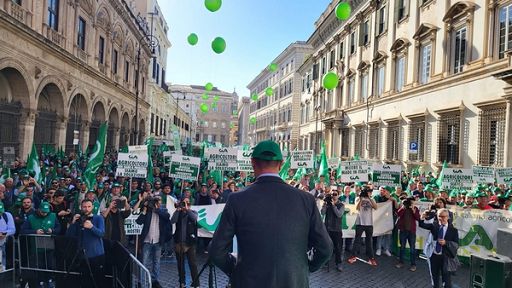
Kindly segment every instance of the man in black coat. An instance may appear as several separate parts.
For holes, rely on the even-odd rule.
[[[298,288],[309,287],[309,273],[317,270],[328,261],[333,249],[333,245],[320,216],[314,197],[285,183],[278,175],[283,159],[279,146],[274,141],[262,141],[254,148],[251,161],[257,181],[244,190],[231,194],[223,212],[221,220],[212,240],[209,251],[210,259],[231,278],[233,288],[269,287],[291,287]],[[233,236],[237,236],[238,248],[237,258],[230,254]],[[309,261],[307,251],[314,249],[313,255]]]
[[[444,286],[438,284],[440,275],[445,288],[452,288],[451,277],[451,273],[447,268],[447,264],[448,258],[453,258],[457,257],[457,251],[448,247],[458,247],[459,241],[458,231],[449,221],[449,212],[446,208],[442,208],[437,211],[437,220],[432,223],[425,223],[425,219],[427,216],[428,211],[426,211],[422,214],[419,222],[419,226],[431,232],[433,241],[435,242],[435,247],[430,258],[430,269],[433,286],[435,288],[442,287]]]

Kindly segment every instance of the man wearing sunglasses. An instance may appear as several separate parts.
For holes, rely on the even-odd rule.
[[[334,246],[334,252],[335,258],[336,270],[340,272],[342,271],[341,263],[342,243],[342,231],[341,226],[342,216],[344,212],[344,206],[343,202],[339,201],[339,195],[337,189],[337,187],[333,187],[332,191],[324,197],[324,202],[321,210],[321,214],[325,217],[324,223]]]

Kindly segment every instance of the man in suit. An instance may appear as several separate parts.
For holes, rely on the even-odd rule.
[[[432,223],[425,223],[425,219],[427,216],[427,211],[422,214],[419,222],[419,226],[430,231],[432,235],[432,238],[435,243],[435,247],[430,258],[430,269],[433,286],[435,288],[443,287],[439,283],[439,277],[441,276],[445,288],[452,288],[451,279],[451,272],[448,271],[446,266],[448,258],[454,258],[457,254],[456,250],[449,249],[449,247],[458,247],[459,242],[458,231],[449,221],[449,212],[446,208],[442,208],[437,211],[437,220]]]
[[[277,143],[267,140],[260,143],[254,148],[251,161],[257,180],[243,191],[231,194],[223,212],[221,220],[212,240],[209,251],[210,259],[231,278],[233,288],[272,287],[293,287],[298,288],[309,287],[309,273],[320,269],[328,260],[333,250],[333,244],[322,221],[313,195],[303,192],[285,183],[278,175],[282,164],[282,153]],[[230,254],[232,242],[236,234],[238,245],[238,254],[236,258]],[[307,251],[314,249],[313,255],[309,261]]]

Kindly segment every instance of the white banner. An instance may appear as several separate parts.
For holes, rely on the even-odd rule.
[[[147,153],[118,153],[118,157],[116,173],[116,177],[126,177],[145,178],[147,177],[148,157]]]
[[[471,189],[473,184],[473,169],[449,168],[444,168],[443,173],[442,188],[449,189]]]
[[[341,160],[340,158],[336,157],[332,158],[330,158],[326,161],[328,161],[328,167],[332,170],[333,170],[337,169]]]
[[[496,179],[498,184],[501,184],[512,185],[512,167],[508,167],[506,168],[497,168],[495,169],[496,175]]]
[[[494,183],[494,169],[493,167],[483,166],[479,166],[475,165],[471,168],[473,169],[473,181],[476,183],[480,184]]]
[[[368,174],[369,170],[368,161],[364,160],[358,160],[356,161],[342,161],[341,164],[342,173],[341,178],[341,182],[368,182]]]
[[[237,160],[238,164],[238,171],[251,172],[253,172],[253,168],[251,162],[252,150],[246,151],[238,150],[238,156]]]
[[[212,238],[215,231],[220,221],[225,204],[216,204],[212,205],[206,205],[202,206],[194,205],[190,208],[198,212],[198,237],[205,237]]]
[[[291,151],[291,160],[290,158],[291,169],[306,168],[314,168],[314,151],[312,150],[301,150],[299,151]]]

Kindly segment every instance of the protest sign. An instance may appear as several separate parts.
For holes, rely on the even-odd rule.
[[[118,153],[118,157],[116,173],[116,177],[125,177],[146,178],[147,176],[148,157],[147,153]]]
[[[176,150],[178,151],[165,151],[163,152],[164,162],[163,160],[164,164],[165,167],[169,167],[170,165],[171,160],[171,156],[175,154],[180,155],[182,155],[182,151],[180,150]]]
[[[509,167],[505,168],[497,168],[495,169],[496,175],[496,179],[498,184],[512,185],[512,167]]]
[[[291,151],[291,160],[290,165],[291,163],[291,169],[306,168],[314,168],[314,151],[312,150],[301,150],[297,151]]]
[[[443,168],[443,173],[442,188],[447,189],[471,189],[473,182],[473,169],[451,168]]]
[[[171,156],[170,172],[169,175],[170,177],[185,180],[189,180],[196,181],[198,176],[200,165],[200,158],[180,155],[175,154]]]
[[[336,157],[332,158],[329,158],[328,161],[328,167],[333,170],[338,168],[340,161],[341,161],[340,158]]]
[[[124,222],[125,234],[128,235],[140,235],[142,232],[143,225],[136,224],[136,220],[139,216],[139,211],[132,211],[132,213],[126,218]]]
[[[238,171],[253,172],[253,168],[251,162],[252,150],[250,151],[246,151],[238,150],[238,159],[237,157],[238,165]]]
[[[373,173],[372,174],[372,181],[375,186],[395,186],[401,184],[401,165],[395,165],[383,164],[373,163],[372,168]]]
[[[473,181],[476,183],[480,184],[494,183],[494,169],[493,167],[481,166],[474,165],[472,169],[473,169]]]
[[[342,172],[341,177],[341,182],[368,182],[368,162],[365,160],[357,160],[355,161],[341,161],[341,168]]]
[[[208,162],[208,170],[231,171],[238,171],[238,149],[233,147],[212,147],[205,149],[205,157]]]
[[[205,237],[212,238],[215,231],[220,221],[225,204],[218,204],[214,205],[207,205],[203,206],[193,205],[192,204],[191,209],[197,212],[199,216],[198,219],[198,237]]]

